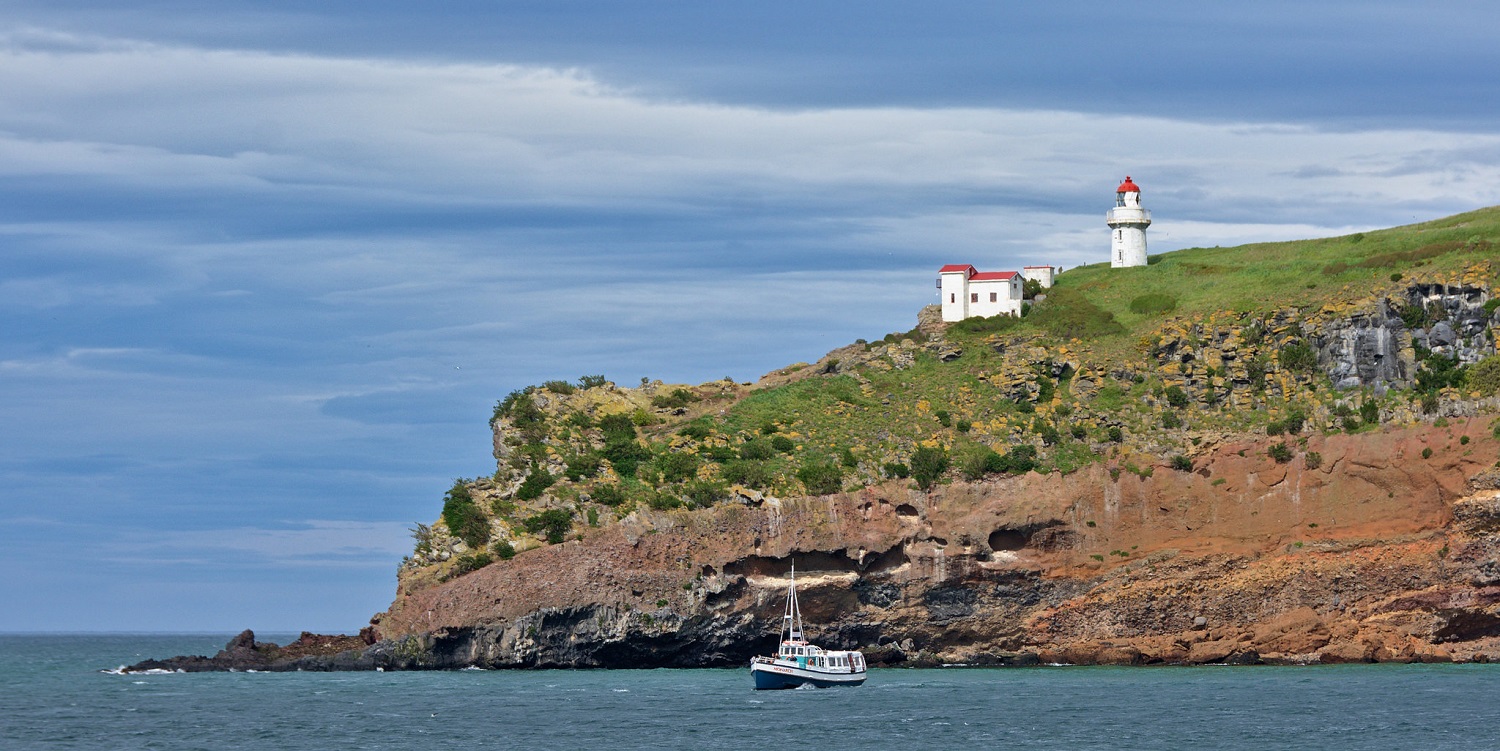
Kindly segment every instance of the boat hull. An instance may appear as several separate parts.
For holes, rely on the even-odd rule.
[[[811,685],[821,688],[840,686],[859,686],[865,681],[866,673],[828,673],[783,665],[762,663],[756,663],[751,666],[756,690],[792,689],[805,685]]]

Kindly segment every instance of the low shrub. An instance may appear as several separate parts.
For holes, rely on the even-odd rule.
[[[495,556],[502,560],[510,560],[518,553],[510,541],[501,539],[492,545],[491,549]]]
[[[581,377],[578,384],[580,389],[590,389],[605,386],[608,382],[603,375],[586,375]]]
[[[790,438],[781,435],[777,435],[771,438],[771,446],[775,451],[783,453],[790,453],[795,450],[795,444]]]
[[[569,395],[575,393],[576,390],[573,384],[564,380],[550,380],[543,383],[543,387],[553,393],[563,395]]]
[[[933,486],[947,469],[949,465],[949,459],[947,451],[941,448],[923,446],[916,449],[911,458],[911,470],[914,478],[923,490],[928,490]]]
[[[1170,463],[1172,469],[1179,471],[1189,472],[1193,470],[1193,461],[1187,457],[1180,455],[1176,455],[1171,458]]]
[[[523,521],[524,529],[533,534],[543,534],[548,544],[558,544],[563,542],[572,525],[572,517],[570,513],[561,509],[551,509],[529,517]]]
[[[695,455],[685,452],[673,452],[669,451],[656,457],[652,462],[654,468],[660,472],[664,482],[673,483],[685,481],[695,475],[699,465],[699,460]]]
[[[654,396],[651,401],[653,407],[665,409],[675,409],[685,407],[689,404],[700,401],[699,397],[684,388],[676,388],[668,394]]]
[[[570,480],[576,482],[595,475],[603,468],[603,457],[595,451],[589,451],[584,453],[570,456],[565,459],[565,476]]]
[[[1109,312],[1098,307],[1082,293],[1073,289],[1055,287],[1050,290],[1046,301],[1033,309],[1026,319],[1057,337],[1063,339],[1090,339],[1122,333],[1126,330]]]
[[[556,479],[544,468],[535,468],[526,478],[516,492],[516,498],[523,501],[530,501],[538,498],[555,483]]]
[[[1310,346],[1303,342],[1298,341],[1289,343],[1281,348],[1278,354],[1278,362],[1282,369],[1296,373],[1310,374],[1317,369],[1317,352]]]
[[[473,501],[468,489],[462,480],[456,480],[454,485],[445,495],[442,518],[450,533],[462,540],[472,548],[482,548],[490,539],[490,528],[488,519]]]
[[[1175,310],[1178,301],[1176,297],[1169,294],[1156,292],[1157,293],[1147,293],[1136,297],[1128,304],[1131,312],[1144,315],[1155,314],[1163,314]]]
[[[474,553],[461,556],[457,558],[451,576],[461,576],[489,565],[495,560],[488,551],[479,551]]]
[[[1284,441],[1270,446],[1267,451],[1268,456],[1278,463],[1285,463],[1290,461],[1293,457],[1293,451]]]
[[[796,474],[797,478],[806,488],[810,495],[828,495],[837,492],[842,489],[843,472],[842,468],[830,462],[816,462],[805,464],[799,468]]]
[[[895,479],[904,479],[910,476],[910,468],[906,464],[898,462],[887,462],[882,465],[882,472],[885,477]]]
[[[727,483],[743,485],[752,488],[765,488],[771,485],[774,479],[774,472],[770,466],[759,460],[746,460],[742,459],[724,463],[721,472],[721,476]]]
[[[739,455],[741,459],[750,460],[763,460],[772,458],[777,453],[770,441],[762,439],[753,439],[741,445],[739,449]]]
[[[1322,463],[1323,458],[1319,452],[1309,451],[1304,456],[1304,464],[1306,469],[1313,470],[1320,468]]]
[[[626,499],[625,491],[617,484],[595,486],[590,492],[590,499],[599,504],[612,507],[622,505]]]
[[[1168,387],[1164,390],[1163,395],[1171,407],[1179,409],[1187,407],[1191,400],[1183,389],[1177,385],[1173,385]]]
[[[1468,368],[1466,379],[1467,386],[1482,396],[1490,396],[1500,393],[1500,355],[1492,355],[1476,363]]]
[[[706,480],[693,480],[685,485],[683,491],[684,497],[688,505],[695,508],[707,508],[728,499],[729,495],[727,486],[722,483]]]

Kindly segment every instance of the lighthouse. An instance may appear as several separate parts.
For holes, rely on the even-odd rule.
[[[1150,212],[1141,207],[1140,188],[1127,176],[1117,189],[1116,205],[1107,213],[1107,224],[1112,229],[1111,266],[1115,268],[1142,266],[1147,266],[1146,228],[1151,224]]]

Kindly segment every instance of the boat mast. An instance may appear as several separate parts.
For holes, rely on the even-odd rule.
[[[792,561],[791,580],[789,586],[786,609],[784,617],[784,631],[787,632],[786,640],[799,641],[803,639],[803,627],[801,614],[796,595],[795,580],[795,561]]]

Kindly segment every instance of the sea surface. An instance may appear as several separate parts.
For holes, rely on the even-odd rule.
[[[753,692],[748,670],[494,671],[351,673],[121,675],[103,672],[141,659],[186,653],[213,654],[233,635],[0,635],[0,750],[34,749],[563,749],[589,751],[628,749],[1108,749],[1500,749],[1500,665],[1381,665],[1293,667],[938,669],[875,669],[862,688]],[[283,643],[294,635],[266,635],[263,640]]]

